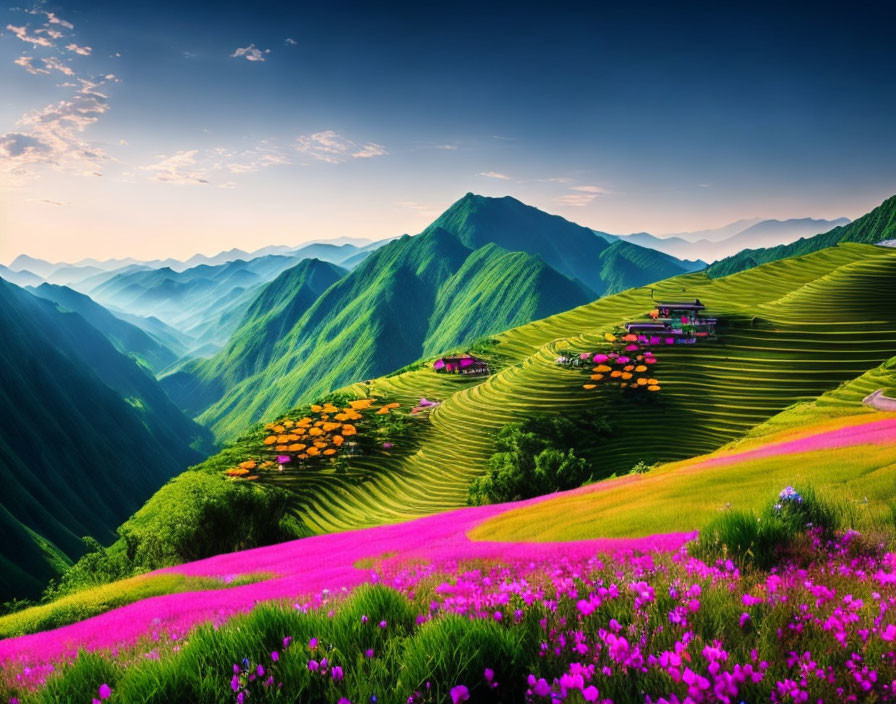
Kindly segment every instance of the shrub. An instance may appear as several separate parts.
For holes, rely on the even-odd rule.
[[[785,553],[793,552],[800,540],[810,531],[825,539],[830,539],[843,523],[843,509],[821,499],[810,486],[799,491],[788,486],[758,515],[751,511],[728,510],[703,528],[695,548],[695,554],[705,559],[729,558],[742,567],[750,565],[763,569],[771,568]]]
[[[585,458],[588,448],[585,444],[609,433],[610,427],[604,418],[573,421],[561,415],[542,415],[532,417],[523,422],[506,424],[498,433],[495,439],[496,452],[489,458],[486,474],[470,483],[468,502],[473,505],[514,501],[577,487],[588,481],[594,471]]]

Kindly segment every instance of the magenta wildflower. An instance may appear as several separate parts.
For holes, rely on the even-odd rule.
[[[309,660],[307,667],[308,667],[308,670],[314,672],[319,670],[320,666],[319,662],[318,661],[311,659],[313,660]]]
[[[331,671],[331,675],[333,679],[338,681],[344,679],[344,673],[342,667],[337,665],[333,667]]]
[[[458,685],[450,689],[450,693],[452,704],[459,704],[468,701],[470,698],[469,689],[464,685]]]
[[[111,689],[108,684],[104,683],[98,689],[99,698],[102,700],[105,700],[109,698],[112,693]]]
[[[276,650],[271,652],[271,660],[275,662],[279,661],[279,654]]]

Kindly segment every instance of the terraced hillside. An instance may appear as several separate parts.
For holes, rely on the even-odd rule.
[[[645,536],[657,531],[686,531],[700,529],[725,510],[761,510],[763,499],[789,485],[813,487],[836,503],[849,505],[850,520],[863,530],[876,529],[893,521],[893,471],[896,467],[896,413],[884,413],[862,406],[863,390],[896,387],[896,356],[883,365],[810,402],[798,403],[766,421],[745,437],[712,454],[664,465],[643,475],[630,475],[549,498],[530,507],[508,511],[478,525],[469,535],[476,541],[541,541]]]
[[[298,514],[312,530],[324,532],[401,520],[465,504],[468,481],[482,472],[493,445],[493,433],[505,424],[540,411],[571,415],[601,408],[614,424],[614,435],[590,456],[596,479],[627,471],[638,462],[669,462],[708,453],[741,436],[795,402],[811,400],[889,359],[896,350],[896,251],[849,243],[800,258],[775,262],[717,281],[695,272],[648,287],[630,290],[496,336],[487,354],[499,372],[484,380],[440,376],[425,367],[347,388],[355,396],[370,394],[412,405],[422,396],[443,402],[427,422],[413,423],[408,435],[391,452],[353,460],[346,472],[310,471],[269,481],[295,489]],[[691,299],[697,297],[723,319],[719,341],[659,350],[655,374],[662,379],[663,392],[636,403],[613,388],[583,389],[584,373],[554,364],[560,350],[593,351],[602,344],[605,331],[652,308],[654,299]]]

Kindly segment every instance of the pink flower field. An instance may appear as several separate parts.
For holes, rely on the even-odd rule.
[[[80,649],[110,649],[125,646],[148,634],[183,634],[202,621],[219,621],[236,612],[247,611],[260,601],[303,598],[327,589],[333,592],[352,588],[371,579],[371,570],[355,567],[358,561],[393,554],[381,562],[384,570],[401,562],[424,561],[437,565],[468,560],[543,560],[559,554],[571,559],[584,559],[599,552],[674,551],[694,535],[672,534],[633,539],[604,539],[559,543],[519,543],[473,542],[465,534],[480,522],[511,509],[544,499],[535,499],[529,502],[468,508],[400,524],[320,536],[242,552],[227,554],[163,570],[194,576],[228,578],[260,572],[278,575],[267,581],[216,591],[191,592],[150,598],[56,630],[0,641],[0,662],[17,661],[34,665],[72,656]],[[587,489],[600,490],[599,485]]]

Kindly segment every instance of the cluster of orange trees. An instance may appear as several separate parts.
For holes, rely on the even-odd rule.
[[[366,418],[372,415],[389,416],[400,407],[399,403],[377,404],[377,399],[368,398],[348,401],[344,406],[329,402],[311,405],[305,415],[289,414],[274,422],[266,424],[260,433],[258,445],[251,450],[252,457],[225,471],[226,475],[237,479],[254,480],[259,478],[258,472],[262,470],[281,470],[286,466],[300,466],[307,463],[333,459],[348,446],[354,448],[357,444],[354,439],[364,427]]]

